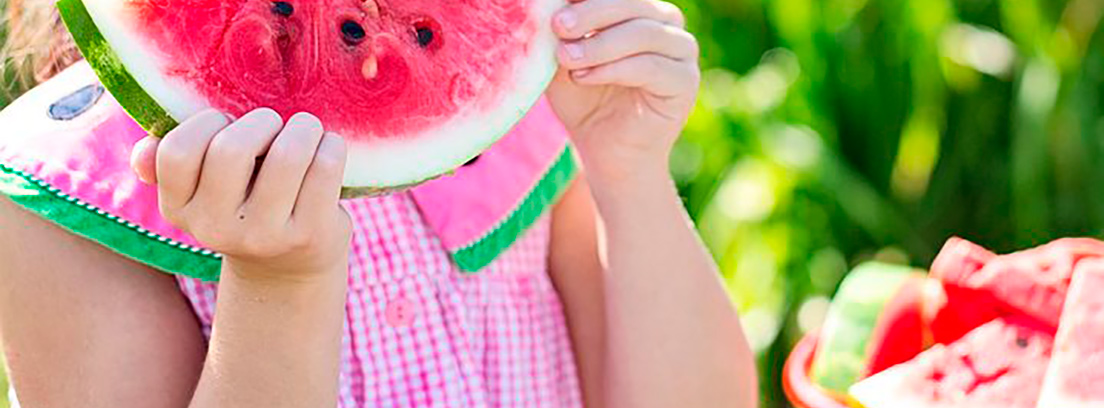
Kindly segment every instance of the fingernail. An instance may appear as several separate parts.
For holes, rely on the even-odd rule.
[[[154,141],[154,136],[147,134],[147,136],[138,141],[133,147],[133,151],[135,152],[144,150],[148,145]]]
[[[583,47],[578,44],[566,44],[564,48],[569,58],[573,60],[578,60],[582,59],[583,55]]]
[[[145,163],[142,163],[144,156],[150,154],[148,151],[151,144],[155,142],[154,136],[148,136],[134,144],[130,157],[130,166],[132,170],[143,183],[147,184],[151,184],[151,181],[140,170]]]
[[[590,74],[592,71],[591,69],[578,69],[580,70],[576,70],[572,71],[572,75],[576,78],[581,78],[586,76]]]
[[[559,14],[557,18],[560,25],[563,29],[569,30],[575,27],[578,21],[577,16],[575,12],[571,10],[564,10]]]

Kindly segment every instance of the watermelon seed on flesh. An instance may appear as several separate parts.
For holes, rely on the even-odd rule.
[[[344,183],[349,192],[375,191],[413,185],[453,170],[478,155],[510,130],[539,99],[556,70],[555,39],[550,27],[551,15],[566,3],[561,0],[475,0],[382,2],[357,0],[256,1],[252,0],[59,0],[58,7],[77,44],[106,87],[134,119],[153,135],[164,135],[180,121],[204,109],[213,108],[238,116],[258,107],[271,107],[286,118],[302,110],[319,116],[327,129],[343,136],[350,147]]]
[[[415,33],[418,43],[421,47],[425,48],[429,47],[432,43],[434,39],[434,32],[429,26],[425,25],[420,25],[415,28]]]
[[[294,10],[294,6],[289,3],[285,1],[277,1],[273,2],[272,11],[276,14],[285,17],[289,17],[293,14]]]

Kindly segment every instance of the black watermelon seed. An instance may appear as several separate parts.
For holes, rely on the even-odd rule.
[[[341,26],[341,31],[346,42],[350,44],[358,44],[366,37],[366,33],[363,27],[357,22],[350,20],[345,20]]]
[[[416,39],[418,43],[422,48],[426,48],[433,42],[434,38],[434,32],[428,27],[417,27],[415,32],[416,34]]]
[[[1016,340],[1016,345],[1020,348],[1025,348],[1027,347],[1029,343],[1027,339],[1022,337],[1018,337]]]
[[[283,1],[277,1],[273,3],[272,8],[272,12],[278,15],[286,17],[290,17],[294,12],[294,7],[290,3]]]

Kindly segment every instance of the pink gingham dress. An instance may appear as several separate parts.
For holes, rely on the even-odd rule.
[[[403,407],[478,408],[582,407],[571,345],[560,300],[548,276],[549,218],[542,218],[506,252],[479,274],[466,274],[455,267],[439,240],[428,230],[408,193],[345,201],[345,206],[356,223],[351,254],[340,382],[340,407]],[[210,331],[218,285],[181,276],[179,285],[192,304],[207,335]]]
[[[578,377],[563,308],[548,275],[550,220],[548,211],[575,173],[569,152],[548,105],[542,102],[507,136],[472,165],[407,192],[342,201],[354,221],[340,375],[340,406],[384,408],[574,408],[582,406]],[[79,63],[15,101],[0,113],[5,132],[0,133],[0,191],[14,202],[73,233],[158,270],[177,275],[180,289],[190,301],[206,336],[211,334],[221,257],[163,219],[157,209],[156,188],[140,182],[127,165],[131,147],[145,134],[98,84],[88,65]]]

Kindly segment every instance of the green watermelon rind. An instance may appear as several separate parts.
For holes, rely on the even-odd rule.
[[[857,266],[844,280],[830,306],[820,337],[810,370],[810,379],[819,386],[842,395],[863,376],[867,363],[867,349],[869,339],[875,328],[879,317],[884,307],[897,292],[910,278],[924,275],[924,271],[906,266],[870,262]]]
[[[60,14],[74,41],[86,60],[100,79],[105,88],[111,92],[122,107],[134,120],[153,136],[162,137],[178,125],[177,121],[170,116],[140,85],[130,73],[99,30],[84,4],[83,0],[58,0],[57,5]]]

